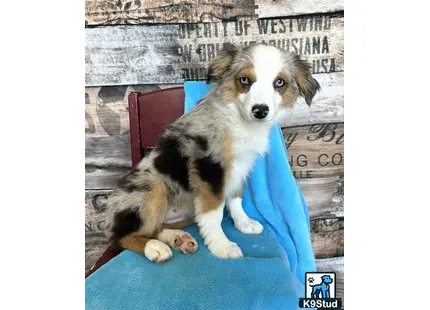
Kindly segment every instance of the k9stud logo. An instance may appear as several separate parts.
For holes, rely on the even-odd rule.
[[[305,298],[299,298],[299,307],[303,308],[336,309],[341,308],[343,300],[336,298],[336,274],[333,272],[307,272],[305,279],[306,280],[305,287]]]

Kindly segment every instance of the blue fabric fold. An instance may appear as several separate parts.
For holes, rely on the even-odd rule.
[[[165,264],[153,264],[145,257],[125,250],[86,279],[85,296],[86,309],[105,309],[120,310],[146,309],[155,310],[161,309],[248,310],[256,309],[281,310],[298,310],[298,299],[305,296],[304,280],[306,272],[316,271],[315,260],[311,244],[309,216],[304,198],[289,166],[282,132],[279,126],[275,126],[271,132],[269,151],[266,156],[258,158],[251,174],[246,183],[243,200],[243,207],[248,215],[263,224],[264,232],[259,235],[246,235],[237,231],[229,217],[223,218],[222,227],[228,238],[239,245],[244,255],[243,259],[222,260],[212,255],[205,246],[195,224],[185,229],[195,237],[200,246],[196,253],[186,255],[173,250],[173,259]],[[185,90],[185,104],[184,113],[189,112],[207,93],[213,86],[200,82],[186,82],[184,86]]]

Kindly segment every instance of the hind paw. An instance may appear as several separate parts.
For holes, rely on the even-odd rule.
[[[165,242],[173,248],[185,254],[188,254],[196,252],[198,248],[198,244],[196,240],[188,233],[184,231],[175,229],[165,229],[158,235],[158,239]]]
[[[198,248],[198,244],[196,240],[188,233],[183,231],[178,231],[174,240],[174,248],[179,251],[186,254],[188,253],[192,253],[196,252]]]

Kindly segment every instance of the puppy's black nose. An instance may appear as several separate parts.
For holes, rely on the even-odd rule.
[[[267,116],[269,112],[269,108],[267,105],[263,104],[257,104],[252,107],[252,112],[255,118],[259,119],[263,119]]]

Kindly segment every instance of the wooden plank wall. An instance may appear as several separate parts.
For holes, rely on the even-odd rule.
[[[299,54],[310,61],[314,73],[322,88],[309,109],[301,99],[282,122],[283,131],[292,170],[298,180],[307,202],[311,219],[312,241],[319,271],[336,271],[338,277],[337,296],[343,298],[343,248],[344,128],[343,59],[344,55],[343,36],[344,30],[343,1],[313,0],[304,2],[297,0],[223,0],[219,1],[211,0],[168,1],[164,0],[85,0],[86,41],[85,112],[86,126],[85,130],[86,152],[85,166],[86,272],[103,251],[107,243],[103,235],[104,225],[103,212],[98,203],[110,192],[116,181],[131,168],[127,95],[132,91],[150,91],[179,85],[188,80],[201,80],[205,78],[207,64],[215,55],[224,42],[247,45],[256,42],[267,42]]]
[[[254,43],[266,42],[299,54],[311,63],[314,73],[327,73],[343,71],[343,29],[344,19],[341,14],[327,16],[287,17],[270,19],[242,20],[213,23],[196,23],[144,25],[88,28],[86,32],[86,72],[85,81],[88,86],[103,85],[125,85],[159,83],[182,83],[186,80],[205,80],[207,64],[213,59],[224,42],[228,41],[235,44],[248,45]]]
[[[127,24],[131,25],[138,24],[203,22],[218,22],[243,18],[253,18],[251,19],[291,16],[320,13],[343,11],[343,1],[337,0],[315,0],[311,1],[291,0],[223,0],[213,1],[190,0],[186,1],[148,0],[143,1],[139,0],[85,0],[85,25],[90,26],[115,25]]]

